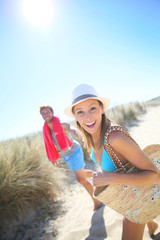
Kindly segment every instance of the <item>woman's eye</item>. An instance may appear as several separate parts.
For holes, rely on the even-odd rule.
[[[82,111],[78,111],[77,113],[78,115],[82,115],[84,113]]]
[[[92,106],[91,111],[93,111],[97,108],[93,107]]]

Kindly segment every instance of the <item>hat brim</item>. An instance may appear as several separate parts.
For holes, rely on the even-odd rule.
[[[104,111],[106,111],[108,108],[110,104],[110,99],[99,97],[89,97],[87,98],[86,98],[82,100],[78,101],[65,109],[64,112],[67,116],[71,118],[75,118],[75,117],[72,111],[72,108],[76,105],[86,100],[91,99],[95,99],[100,101],[100,103],[101,101],[104,107]]]

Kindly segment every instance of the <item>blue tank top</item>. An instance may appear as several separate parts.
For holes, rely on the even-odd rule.
[[[116,168],[112,160],[109,156],[103,146],[103,150],[102,157],[101,166],[102,170],[104,170],[109,172],[113,172],[117,169]],[[92,159],[95,163],[99,165],[96,160],[94,156],[94,152],[92,148]]]

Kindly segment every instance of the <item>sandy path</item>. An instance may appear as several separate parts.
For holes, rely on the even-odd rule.
[[[143,115],[140,117],[138,123],[137,121],[137,126],[132,127],[129,132],[132,136],[137,142],[140,146],[142,148],[150,144],[154,144],[159,143],[160,145],[160,106],[156,107],[155,107],[148,110],[147,114]]]
[[[92,201],[86,191],[76,182],[66,189],[64,209],[66,210],[66,214],[61,217],[59,217],[56,223],[57,227],[59,233],[56,239],[59,240],[105,240],[103,239],[112,240],[121,240],[122,224],[122,216],[106,206],[101,207],[100,209],[93,213],[93,208]],[[160,143],[160,106],[158,107],[150,108],[146,114],[140,117],[136,124],[136,126],[132,127],[129,131],[132,136],[142,148],[150,144]],[[144,240],[149,240],[150,238],[147,232],[147,228],[145,228]],[[95,166],[90,163],[88,168]],[[158,232],[160,231],[160,227],[159,227],[157,231]],[[158,225],[160,226],[160,220]]]

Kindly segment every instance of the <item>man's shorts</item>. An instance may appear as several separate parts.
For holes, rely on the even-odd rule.
[[[84,156],[83,151],[80,145],[72,154],[68,157],[63,156],[64,159],[68,166],[72,172],[80,170],[83,168],[84,168],[85,165],[84,160]]]

